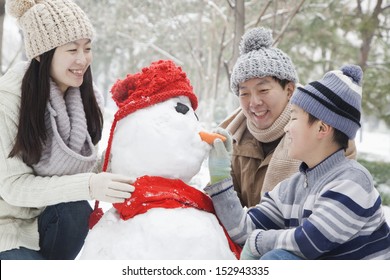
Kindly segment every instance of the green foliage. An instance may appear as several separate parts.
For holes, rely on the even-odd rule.
[[[374,161],[370,161],[363,159],[359,158],[358,161],[361,164],[368,170],[369,170],[373,177],[376,185],[383,184],[390,184],[390,163],[388,162]]]
[[[371,9],[364,9],[359,13],[356,6],[356,2],[346,1],[329,1],[312,0],[306,1],[300,12],[291,23],[279,47],[285,50],[289,50],[288,54],[291,56],[298,69],[301,83],[305,84],[313,80],[318,79],[327,71],[338,68],[345,64],[360,64],[364,70],[363,83],[363,95],[362,108],[365,116],[375,117],[382,120],[390,127],[390,73],[390,51],[388,47],[390,43],[389,18],[390,9],[384,9],[378,18],[372,16],[373,7],[378,1],[372,1]],[[363,40],[371,38],[367,60],[362,59],[362,48]]]
[[[373,115],[377,117],[382,120],[390,127],[390,67],[390,63],[388,63],[387,67],[373,68],[368,68],[365,72],[363,90],[363,98],[362,107],[364,112],[368,115]]]
[[[390,163],[388,162],[374,161],[370,161],[363,159],[359,158],[358,161],[360,163],[370,172],[373,177],[375,186],[377,187],[381,194],[382,200],[384,205],[390,205]],[[382,190],[379,186],[381,185],[386,185],[388,186],[388,190]]]
[[[390,206],[390,195],[386,193],[382,192],[379,192],[381,193],[382,204],[385,205]]]

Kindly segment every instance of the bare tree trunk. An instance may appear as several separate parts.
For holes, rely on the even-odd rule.
[[[229,61],[225,61],[224,65],[228,78],[229,81],[230,79],[230,75],[232,66],[236,61],[239,55],[239,46],[241,38],[245,32],[245,0],[236,0],[234,4],[229,0],[227,0],[234,13],[234,25],[233,44],[232,49],[233,47],[233,51],[231,59]]]
[[[357,6],[358,14],[362,19],[366,21],[363,25],[365,27],[360,29],[361,36],[362,42],[360,49],[359,65],[362,67],[363,71],[367,68],[367,62],[370,50],[372,41],[379,26],[380,21],[379,20],[379,16],[383,11],[382,4],[383,0],[377,0],[376,5],[372,14],[370,15],[364,15],[361,5],[362,0],[357,0]]]
[[[245,1],[243,0],[236,0],[236,2],[234,8],[234,14],[235,22],[234,29],[233,50],[233,54],[231,62],[235,63],[239,55],[239,46],[241,38],[243,35],[245,31]]]
[[[1,76],[3,74],[2,69],[2,54],[3,36],[5,12],[5,0],[0,0],[0,74]]]

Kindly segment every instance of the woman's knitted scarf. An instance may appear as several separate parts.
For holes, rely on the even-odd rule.
[[[44,143],[40,161],[32,166],[36,174],[43,176],[64,175],[69,175],[78,173],[89,172],[96,163],[97,156],[95,148],[87,129],[87,122],[79,88],[69,88],[65,95],[61,92],[55,83],[51,80],[50,87],[50,95],[45,114],[45,121],[47,132],[47,139]]]

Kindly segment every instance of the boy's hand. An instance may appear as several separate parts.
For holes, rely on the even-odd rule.
[[[240,255],[240,260],[259,260],[259,257],[254,256],[251,252],[249,248],[249,239],[247,239],[243,248]]]
[[[231,170],[231,163],[232,143],[232,139],[229,133],[225,130],[221,128],[216,128],[215,132],[222,135],[226,137],[226,141],[222,143],[222,140],[218,139],[214,140],[212,148],[209,155],[209,166],[210,180],[212,184],[219,182],[231,176],[230,174]]]
[[[246,241],[244,246],[241,252],[240,259],[241,260],[258,260],[260,259],[260,255],[256,252],[258,254],[254,254],[252,250],[251,251],[251,246],[252,244],[250,244],[251,240],[255,240],[256,239],[250,238],[252,235],[256,235],[260,233],[258,232],[260,231],[256,230],[252,232],[250,236]],[[253,243],[253,247],[253,249],[255,245]]]

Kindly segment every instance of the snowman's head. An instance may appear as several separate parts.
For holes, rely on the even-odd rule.
[[[116,114],[110,136],[112,141],[109,145],[111,157],[111,172],[123,174],[136,178],[144,175],[157,176],[180,179],[187,182],[199,172],[202,163],[210,149],[209,145],[202,141],[199,135],[201,127],[196,115],[197,99],[185,73],[171,61],[158,61],[139,73],[127,76],[125,80],[117,82],[112,88],[113,97],[119,108]]]
[[[202,129],[187,97],[175,97],[165,101],[137,111],[129,115],[119,122],[117,126],[112,144],[111,155],[111,168],[114,173],[125,174],[136,178],[144,175],[157,176],[168,178],[177,178],[187,182],[200,171],[201,165],[209,150],[209,145],[202,141],[198,133]]]

